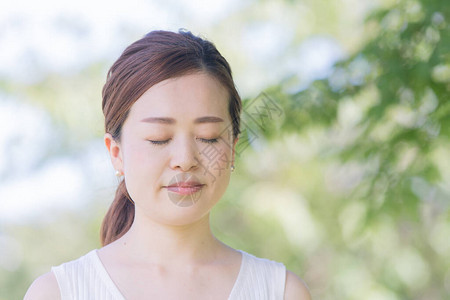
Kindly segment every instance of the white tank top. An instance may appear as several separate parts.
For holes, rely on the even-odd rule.
[[[114,283],[104,267],[97,253],[96,248],[85,255],[75,260],[67,262],[51,268],[58,282],[62,300],[124,300],[125,298]],[[242,261],[239,273],[228,299],[231,300],[261,300],[265,299],[270,300],[284,299],[284,294],[286,275],[286,269],[284,264],[270,260],[256,257],[242,250],[238,250],[242,255]]]

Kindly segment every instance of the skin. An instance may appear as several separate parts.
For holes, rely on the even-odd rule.
[[[210,229],[210,211],[223,195],[230,181],[230,163],[234,163],[234,150],[237,140],[231,137],[231,121],[228,111],[228,93],[219,82],[206,73],[196,73],[176,78],[168,79],[153,86],[134,103],[123,126],[120,140],[115,140],[107,133],[104,139],[114,168],[123,173],[129,194],[135,203],[135,217],[133,225],[124,236],[99,250],[97,254],[120,291],[128,299],[211,299],[211,295],[215,295],[216,299],[227,299],[238,275],[241,262],[241,254],[216,239]],[[180,205],[170,197],[167,187],[178,174],[192,174],[203,185],[200,192],[196,193],[196,202],[187,206]],[[30,288],[24,299],[59,299],[56,281],[53,274],[49,272],[36,280]],[[309,293],[301,279],[288,270],[286,282],[285,299],[310,299]],[[213,146],[222,154],[221,159],[213,159],[208,151]],[[40,298],[39,293],[46,294]]]

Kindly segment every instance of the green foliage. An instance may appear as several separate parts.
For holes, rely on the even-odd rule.
[[[449,228],[449,204],[450,194],[448,188],[449,172],[441,164],[448,164],[450,154],[448,146],[450,137],[450,62],[449,58],[450,40],[450,7],[443,1],[399,1],[393,7],[376,11],[369,16],[366,22],[371,38],[352,56],[336,65],[331,76],[295,93],[289,93],[289,80],[268,90],[269,94],[278,100],[286,114],[281,130],[282,134],[319,134],[322,145],[316,158],[336,167],[336,182],[329,192],[301,190],[311,204],[311,210],[327,232],[323,247],[333,247],[332,256],[338,263],[327,277],[332,283],[329,291],[317,291],[322,297],[360,299],[369,293],[347,287],[335,277],[337,270],[349,273],[348,278],[358,275],[376,280],[380,286],[375,286],[376,291],[393,299],[419,299],[444,298],[448,266],[449,254],[439,257],[439,247],[450,249],[448,239],[439,246],[433,245],[428,234],[441,227]],[[390,254],[386,257],[372,248],[377,234],[377,228],[388,221],[394,234],[385,246]],[[265,135],[270,139],[279,139],[270,130]],[[357,266],[352,267],[346,263],[363,265],[365,272]],[[324,173],[329,172],[329,168],[323,168]],[[406,257],[397,256],[407,252]],[[414,276],[408,272],[417,272]]]
[[[355,42],[355,36],[342,23],[354,14],[338,10],[346,1],[334,1],[330,10],[328,1],[258,1],[243,7],[224,22],[231,25],[216,28],[219,49],[231,44],[229,31],[267,21],[278,12],[284,16],[282,24],[293,28],[292,48],[310,33],[330,34],[342,41],[347,37],[354,54],[335,65],[331,75],[293,93],[292,85],[298,82],[298,78],[291,77],[270,87],[257,98],[244,100],[243,126],[236,166],[229,189],[212,213],[212,227],[216,236],[230,246],[285,263],[287,268],[297,273],[309,284],[314,299],[445,299],[449,293],[450,241],[449,183],[450,178],[450,6],[442,0],[413,1],[400,0],[388,7],[371,12],[365,22],[364,35]],[[81,220],[79,215],[65,215],[59,219],[27,227],[12,225],[3,227],[2,233],[20,243],[23,253],[17,252],[22,261],[20,267],[0,272],[0,299],[20,298],[31,281],[54,265],[78,257],[93,248],[99,248],[98,232],[106,207],[103,200],[92,198],[91,216]],[[73,76],[49,75],[41,82],[24,86],[1,80],[0,88],[8,93],[21,89],[21,96],[36,105],[45,107],[54,120],[66,133],[60,152],[82,149],[78,144],[101,136],[100,90],[106,73],[104,64],[98,63]],[[233,56],[230,61],[234,69],[255,67],[243,57],[233,63]],[[237,42],[235,52],[241,51]]]

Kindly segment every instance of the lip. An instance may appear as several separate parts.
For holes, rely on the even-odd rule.
[[[199,199],[202,191],[206,184],[201,183],[201,182],[194,174],[190,173],[179,173],[173,176],[168,185],[161,187],[167,189],[168,193],[169,199],[178,206],[190,206],[196,203]]]
[[[198,192],[203,188],[205,184],[202,184],[198,182],[193,181],[189,181],[187,182],[179,182],[164,187],[170,192],[176,193],[182,195],[190,195]]]
[[[192,187],[203,186],[204,184],[199,183],[201,182],[193,181],[181,181],[169,185],[166,187]]]

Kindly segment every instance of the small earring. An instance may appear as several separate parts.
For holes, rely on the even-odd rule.
[[[232,165],[231,166],[231,172],[234,172],[235,168],[234,164]]]
[[[116,177],[120,177],[124,175],[123,174],[121,171],[117,170],[116,169],[115,175]]]

